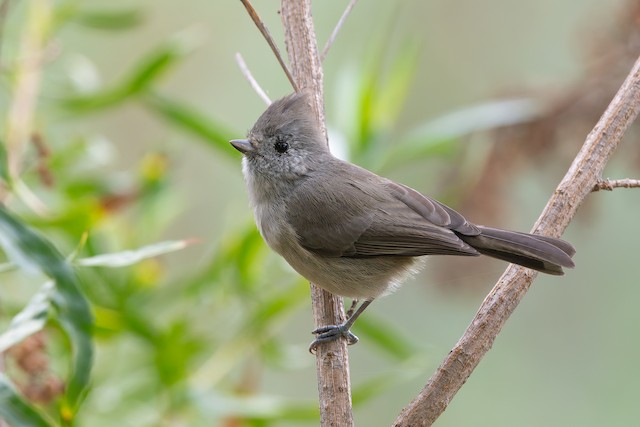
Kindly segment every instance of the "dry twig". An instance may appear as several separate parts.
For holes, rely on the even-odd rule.
[[[253,76],[248,67],[241,54],[236,52],[235,58],[241,71],[251,86],[261,99],[269,106],[272,102],[266,93],[261,87]]]
[[[453,397],[466,381],[482,358],[491,347],[497,335],[529,288],[537,273],[511,264],[486,298],[468,328],[420,393],[400,414],[394,423],[394,427],[407,426],[430,426],[446,408]],[[567,226],[581,204],[592,191],[608,160],[620,141],[625,131],[637,116],[640,105],[640,57],[609,106],[587,138],[583,146],[547,204],[533,229],[537,233],[558,237]]]
[[[640,180],[627,178],[627,179],[612,180],[608,179],[602,179],[597,182],[591,191],[596,192],[602,190],[612,191],[615,188],[640,188]]]
[[[285,63],[276,44],[271,36],[269,31],[266,26],[253,7],[249,0],[241,0],[247,11],[257,27],[269,45],[281,66],[292,86],[295,91],[298,92],[299,88],[288,67]]]
[[[351,0],[343,13],[326,43],[320,56],[320,61],[324,62],[325,59],[339,32],[344,24],[344,23],[354,7],[358,0]]]

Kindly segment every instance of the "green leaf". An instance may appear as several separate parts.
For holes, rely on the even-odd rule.
[[[224,346],[219,347],[200,370],[202,378],[206,378],[208,385],[215,384],[232,370],[246,355],[251,353],[255,348],[275,334],[278,327],[283,326],[294,310],[298,308],[308,297],[308,287],[303,285],[306,283],[302,281],[272,295],[268,299],[261,301],[259,305],[255,307],[255,311],[247,315],[246,319],[230,341],[226,342]]]
[[[389,323],[370,314],[359,318],[354,329],[359,336],[366,337],[364,341],[368,344],[373,345],[377,347],[397,360],[403,360],[408,358],[415,354],[415,348],[408,340],[404,339],[402,332],[393,328]]]
[[[143,16],[139,9],[129,9],[128,10],[104,11],[83,11],[79,12],[73,17],[75,21],[87,27],[104,30],[117,30],[128,29],[139,25],[142,21]]]
[[[313,421],[318,419],[319,415],[318,403],[292,402],[288,399],[272,395],[248,396],[225,395],[213,392],[197,394],[193,398],[200,409],[208,418],[227,418],[231,417],[244,419],[263,420]]]
[[[380,169],[387,169],[429,156],[445,154],[450,152],[456,142],[462,137],[474,133],[531,121],[539,117],[543,110],[543,106],[531,99],[513,99],[492,101],[458,110],[422,124],[406,134],[400,142],[391,148],[386,159]]]
[[[54,281],[47,281],[40,290],[40,291],[33,296],[31,300],[12,320],[7,331],[0,335],[0,354],[8,349],[36,332],[40,331],[46,324],[51,307],[51,297],[54,286]]]
[[[403,43],[403,48],[399,51],[398,55],[391,64],[385,80],[376,90],[372,114],[372,124],[377,129],[387,129],[391,127],[395,124],[404,104],[417,67],[418,51],[418,46],[414,43]]]
[[[4,140],[0,140],[0,178],[6,183],[10,185],[11,181],[8,168],[8,159],[6,147]]]
[[[374,161],[372,168],[381,173],[399,167],[403,167],[407,164],[422,159],[439,156],[444,157],[454,154],[458,141],[457,139],[440,139],[427,137],[423,139],[417,137],[411,139],[406,143],[401,142],[389,147],[385,155]]]
[[[417,65],[417,46],[413,43],[405,43],[398,53],[389,62],[382,51],[376,52],[371,65],[363,69],[356,80],[358,89],[354,106],[356,110],[354,116],[357,127],[354,131],[349,133],[355,133],[352,139],[352,149],[354,156],[360,161],[369,156],[383,135],[390,130],[395,123],[405,101]]]
[[[353,387],[352,392],[352,399],[354,407],[361,406],[377,396],[389,391],[393,387],[415,378],[423,376],[426,369],[433,363],[425,354],[413,353],[412,357],[390,366],[389,370],[378,374]]]
[[[74,264],[86,267],[93,267],[97,266],[114,268],[119,267],[130,266],[143,260],[183,249],[189,245],[191,241],[185,240],[167,241],[153,244],[139,248],[135,250],[130,250],[113,253],[99,255],[87,258],[78,259],[74,261]]]
[[[231,233],[230,238],[226,238],[222,244],[217,248],[207,267],[197,274],[185,288],[190,294],[201,292],[207,284],[227,281],[222,276],[226,274],[233,275],[233,282],[237,284],[232,289],[239,293],[255,293],[255,286],[259,286],[260,282],[256,277],[264,275],[262,269],[262,259],[266,246],[253,222]]]
[[[352,388],[352,399],[354,407],[362,405],[373,398],[381,394],[400,381],[396,372],[386,372],[367,379],[361,384]]]
[[[237,132],[230,131],[220,124],[215,122],[210,118],[192,108],[177,101],[161,95],[157,93],[147,92],[143,98],[146,105],[151,111],[159,115],[170,124],[182,130],[195,136],[207,145],[211,147],[219,150],[230,157],[237,158],[237,151],[230,148],[229,140],[241,134]]]
[[[191,52],[195,46],[198,35],[190,32],[177,35],[162,45],[138,63],[123,81],[111,89],[106,89],[92,94],[70,97],[60,101],[63,107],[76,113],[85,113],[114,106],[142,92],[174,66],[187,54]]]
[[[21,427],[51,427],[54,425],[46,420],[44,416],[22,399],[12,383],[4,374],[0,373],[0,419],[4,420],[12,426]]]
[[[11,262],[6,262],[8,263],[4,263],[0,264],[0,273],[6,272],[7,271],[11,271],[16,269],[16,265],[15,264]]]
[[[477,105],[464,108],[442,116],[417,127],[408,136],[409,141],[430,140],[445,140],[456,139],[468,134],[531,121],[539,117],[543,110],[542,105],[532,99],[507,99],[487,102]]]
[[[55,287],[50,300],[57,320],[69,339],[72,347],[72,358],[66,393],[66,401],[61,410],[65,417],[72,417],[88,385],[93,359],[93,348],[91,339],[93,319],[88,302],[80,290],[79,279],[65,258],[54,248],[50,242],[8,213],[4,208],[0,208],[0,244],[12,261],[28,271],[42,272],[55,281]]]
[[[170,386],[184,380],[190,372],[193,365],[194,358],[206,347],[204,342],[195,335],[189,328],[189,323],[184,320],[179,320],[168,327],[154,342],[154,364],[160,380],[165,386]]]

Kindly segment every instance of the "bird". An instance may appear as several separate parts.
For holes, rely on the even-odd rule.
[[[260,116],[244,139],[230,140],[231,145],[243,155],[242,168],[256,224],[267,245],[286,260],[291,267],[309,281],[336,295],[354,299],[344,324],[322,326],[314,330],[315,338],[308,349],[313,352],[323,343],[344,337],[352,345],[359,340],[350,330],[357,318],[375,299],[393,292],[408,277],[420,268],[422,258],[435,255],[476,256],[485,255],[553,275],[564,275],[563,267],[573,268],[575,249],[570,243],[560,239],[473,224],[452,208],[405,185],[380,176],[375,173],[332,155],[311,106],[310,92],[302,90],[275,101]]]

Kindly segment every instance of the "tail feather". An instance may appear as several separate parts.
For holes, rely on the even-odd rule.
[[[553,275],[560,275],[564,274],[562,267],[573,268],[574,264],[571,257],[575,254],[575,250],[571,244],[560,239],[492,228],[482,226],[478,226],[481,232],[478,236],[471,236],[459,234],[460,238],[479,252],[486,255]]]

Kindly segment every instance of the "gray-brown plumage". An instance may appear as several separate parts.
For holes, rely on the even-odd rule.
[[[456,211],[404,185],[396,183],[350,163],[335,158],[329,151],[313,115],[307,95],[299,92],[274,102],[262,115],[248,134],[248,139],[231,141],[234,147],[243,153],[243,169],[258,228],[268,245],[287,260],[296,271],[317,285],[337,295],[367,300],[345,325],[331,326],[314,331],[320,335],[313,345],[345,335],[354,343],[357,339],[348,330],[355,319],[372,300],[394,289],[411,270],[418,258],[427,255],[450,255],[473,256],[483,254],[550,274],[561,275],[564,267],[573,267],[574,248],[564,240],[480,226],[470,223]]]

